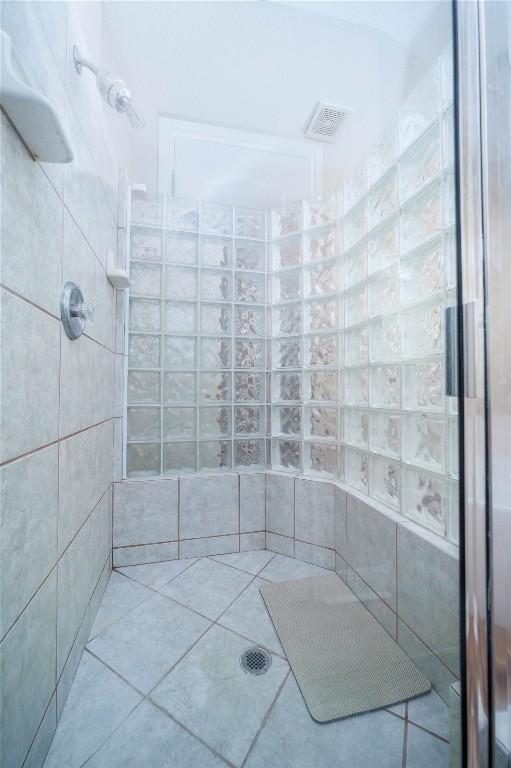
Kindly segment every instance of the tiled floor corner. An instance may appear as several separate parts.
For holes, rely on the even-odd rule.
[[[447,768],[449,760],[447,708],[435,693],[392,708],[319,726],[310,718],[258,589],[266,580],[277,581],[331,572],[273,552],[261,550],[243,553],[119,568],[112,574],[44,768],[139,768],[222,768],[370,768]],[[263,677],[245,675],[239,663],[240,654],[250,643],[265,646],[273,653],[272,667]]]

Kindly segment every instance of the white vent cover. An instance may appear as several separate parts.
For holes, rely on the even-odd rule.
[[[334,142],[340,133],[348,114],[353,110],[321,102],[319,102],[316,107],[304,131],[305,135],[309,138],[327,142]]]

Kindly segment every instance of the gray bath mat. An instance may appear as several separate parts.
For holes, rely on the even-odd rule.
[[[315,721],[324,722],[392,705],[427,692],[432,688],[428,680],[336,574],[264,585],[260,590],[308,709]]]

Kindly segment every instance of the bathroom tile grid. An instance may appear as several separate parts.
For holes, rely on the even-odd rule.
[[[45,768],[106,768],[144,765],[148,768],[172,765],[176,768],[219,768],[226,765],[237,768],[311,768],[385,766],[389,768],[447,768],[449,760],[448,709],[435,692],[405,704],[324,725],[311,720],[258,590],[262,583],[329,573],[322,568],[265,550],[242,553],[126,567],[113,572],[45,764]],[[251,644],[261,644],[272,652],[273,662],[269,671],[260,677],[246,675],[239,665],[239,655]]]

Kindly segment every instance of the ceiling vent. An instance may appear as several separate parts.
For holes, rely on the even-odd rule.
[[[321,102],[319,102],[306,126],[304,133],[309,138],[331,143],[336,141],[344,125],[349,112],[353,110]]]

